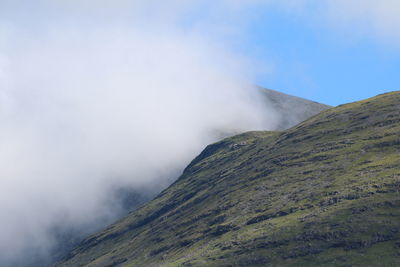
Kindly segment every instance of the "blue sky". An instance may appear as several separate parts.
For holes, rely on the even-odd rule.
[[[400,89],[400,34],[400,2],[395,0],[307,0],[287,1],[265,0],[243,1],[226,0],[195,6],[195,11],[186,16],[190,22],[204,23],[203,30],[210,35],[228,35],[235,31],[226,45],[253,61],[258,68],[265,71],[258,71],[255,82],[262,86],[332,105],[337,105],[370,97],[386,92]],[[220,31],[213,29],[221,27]]]
[[[390,10],[399,10],[399,4],[392,0],[374,1],[351,0],[347,2],[342,0],[334,1],[305,1],[294,8],[286,6],[287,1],[274,5],[267,4],[249,5],[236,10],[236,15],[230,17],[222,12],[215,12],[221,16],[219,23],[224,19],[242,31],[236,41],[231,42],[233,49],[257,63],[261,70],[265,64],[266,71],[261,71],[256,74],[256,83],[265,87],[332,105],[337,105],[370,97],[386,92],[400,89],[400,64],[399,31],[395,29],[399,21]],[[210,12],[198,9],[197,17],[208,16],[202,13]],[[242,23],[237,22],[239,17]]]
[[[274,66],[271,74],[258,75],[257,81],[260,85],[332,105],[363,99],[381,93],[400,89],[400,56],[399,51],[380,42],[374,38],[360,38],[351,42],[346,39],[346,35],[341,34],[332,29],[313,26],[301,20],[292,18],[287,14],[276,12],[266,12],[263,17],[256,20],[249,26],[247,34],[248,40],[243,44],[242,51],[252,56],[273,62]],[[257,51],[253,56],[250,51]]]

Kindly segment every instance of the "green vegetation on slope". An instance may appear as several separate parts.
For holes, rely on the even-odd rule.
[[[102,231],[88,238],[68,256],[61,266],[268,266],[400,266],[400,92],[394,92],[363,101],[340,106],[326,111],[284,132],[251,132],[225,139],[206,148],[185,170],[181,177],[155,199],[136,211]]]

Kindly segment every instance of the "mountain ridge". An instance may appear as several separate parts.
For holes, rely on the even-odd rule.
[[[153,184],[145,185],[139,188],[122,185],[113,185],[107,192],[106,197],[113,202],[115,207],[112,212],[112,218],[102,220],[96,219],[97,225],[67,225],[61,222],[52,225],[48,232],[52,240],[52,244],[48,249],[44,249],[34,246],[26,251],[23,257],[19,257],[9,262],[4,262],[0,258],[0,265],[13,266],[50,266],[63,258],[71,249],[75,247],[87,236],[94,233],[115,221],[116,218],[121,218],[125,216],[131,211],[137,209],[145,203],[153,199],[159,192],[170,184],[178,177],[178,173],[162,178],[166,181],[157,185]],[[265,112],[272,112],[267,116],[273,116],[279,122],[273,125],[280,129],[285,129],[310,116],[330,107],[326,105],[321,104],[301,98],[295,97],[271,90],[257,87],[259,91],[252,96],[258,97],[256,103],[263,105],[259,108],[264,108]],[[212,132],[215,140],[235,134],[234,132],[223,131]],[[289,112],[285,109],[288,103],[291,103],[291,111]],[[177,149],[185,149],[181,147]]]
[[[378,265],[393,266],[400,264],[400,219],[400,178],[399,174],[400,158],[400,92],[392,92],[369,99],[329,109],[283,132],[250,132],[225,139],[209,146],[187,166],[181,177],[149,203],[102,231],[88,238],[67,257],[59,266],[275,266],[331,266],[374,266]]]

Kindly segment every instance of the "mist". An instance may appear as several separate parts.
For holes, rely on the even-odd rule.
[[[122,188],[153,194],[164,188],[177,177],[188,162],[208,144],[230,134],[257,129],[273,129],[277,124],[277,115],[265,105],[265,99],[259,98],[257,89],[252,86],[252,63],[226,48],[225,44],[176,22],[184,7],[176,5],[164,12],[157,9],[149,15],[148,6],[144,7],[143,1],[133,1],[134,12],[130,13],[121,6],[97,9],[89,11],[93,2],[84,0],[84,5],[61,1],[57,4],[45,1],[20,9],[18,4],[30,4],[25,1],[4,1],[0,23],[0,159],[1,164],[0,173],[0,265],[21,264],[21,258],[50,257],[61,241],[54,230],[88,233],[116,219],[121,208],[116,192]]]

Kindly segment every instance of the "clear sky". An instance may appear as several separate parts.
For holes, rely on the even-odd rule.
[[[382,41],[380,37],[367,31],[361,36],[355,37],[329,26],[318,26],[303,18],[296,17],[286,12],[265,9],[262,15],[250,24],[246,33],[246,38],[242,48],[243,53],[248,54],[260,61],[271,62],[273,66],[270,74],[257,74],[257,81],[260,85],[332,105],[336,105],[373,96],[381,93],[400,89],[400,47],[395,47],[391,44]],[[354,31],[360,31],[357,27]],[[317,23],[316,19],[312,22]]]

